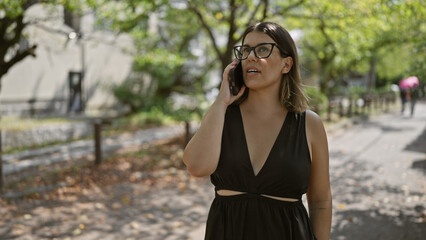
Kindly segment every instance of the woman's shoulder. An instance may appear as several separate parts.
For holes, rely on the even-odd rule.
[[[289,111],[289,113],[294,115],[297,118],[301,117],[302,119],[306,119],[306,123],[310,122],[309,123],[311,124],[312,122],[316,123],[321,122],[322,124],[322,121],[319,115],[313,111],[308,109],[307,110],[300,112],[295,112]]]
[[[322,121],[321,118],[317,113],[313,111],[308,109],[309,110],[304,111],[303,113],[305,114],[306,118],[307,121],[312,122],[316,122],[316,123],[320,122],[322,125]]]
[[[322,135],[325,134],[325,130],[324,127],[323,122],[318,114],[311,110],[307,110],[305,111],[306,119],[306,131],[307,131],[309,135],[314,136]]]

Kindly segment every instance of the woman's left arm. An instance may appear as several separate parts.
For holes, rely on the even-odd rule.
[[[314,233],[318,240],[325,240],[330,238],[332,212],[332,199],[330,187],[329,170],[329,157],[327,137],[323,124],[319,116],[315,113],[311,111],[306,111],[306,131],[308,143],[311,154],[311,167],[307,195],[309,214],[313,227]]]

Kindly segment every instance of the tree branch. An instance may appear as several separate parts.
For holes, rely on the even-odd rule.
[[[5,36],[7,28],[8,28],[9,25],[10,27],[11,22],[11,18],[7,17],[3,17],[5,18],[0,19],[0,36],[4,36]],[[5,37],[1,37],[3,38],[0,38],[0,42],[2,42],[4,38]]]
[[[115,38],[121,33],[117,33],[114,39],[110,41],[105,38],[102,38],[96,37],[92,35],[83,35],[82,39],[86,41],[94,41],[98,43],[102,43],[108,45],[112,45],[116,44],[116,40]],[[38,28],[42,29],[50,33],[61,35],[68,38],[69,32],[63,30],[52,28],[43,24],[35,24],[34,26]]]
[[[188,1],[188,6],[190,10],[191,10],[195,13],[197,17],[200,21],[203,27],[207,33],[212,43],[214,49],[219,58],[222,58],[222,54],[216,42],[216,38],[215,38],[211,28],[207,23],[200,11],[195,5],[189,2]]]
[[[229,22],[229,26],[228,37],[226,52],[225,53],[222,57],[222,63],[225,63],[232,54],[232,51],[233,47],[237,41],[234,38],[234,33],[236,32],[237,28],[235,23],[235,19],[236,13],[238,7],[235,2],[235,0],[231,0],[230,3],[230,10],[231,10],[228,22]]]
[[[23,21],[23,15],[20,16],[15,19],[16,26],[14,29],[14,36],[12,39],[8,40],[6,40],[6,43],[9,42],[11,46],[12,45],[15,44],[19,42],[22,36],[22,32],[26,25]]]
[[[0,72],[4,72],[4,74],[5,74],[11,66],[7,65],[11,60],[9,62],[5,62],[5,58],[8,50],[9,49],[13,47],[17,44],[18,44],[21,38],[22,32],[25,26],[23,22],[23,15],[20,15],[15,18],[11,18],[5,17],[5,21],[4,21],[0,30],[1,35],[0,36],[0,42],[1,46],[0,51],[0,65],[1,67]],[[13,33],[13,37],[9,38],[6,36],[8,35],[7,28],[15,23],[17,25],[12,29]],[[19,55],[18,53],[15,57]]]
[[[301,5],[306,1],[304,0],[301,0],[297,1],[297,2],[286,7],[281,10],[276,12],[276,13],[281,14],[286,14],[292,9],[297,7]]]
[[[48,2],[46,0],[42,1],[43,0],[29,0],[25,1],[22,5],[23,12],[24,11],[25,11],[32,6],[38,3],[44,2]]]
[[[337,54],[337,50],[334,43],[331,39],[329,35],[327,33],[325,29],[326,29],[326,25],[324,20],[322,19],[320,19],[320,25],[319,27],[320,31],[324,37],[327,43],[332,49],[332,54],[328,56],[326,54],[326,60],[331,61]]]
[[[37,47],[37,45],[34,45],[29,48],[21,52],[18,51],[14,57],[8,61],[6,62],[2,62],[0,65],[0,80],[4,74],[5,75],[12,66],[18,62],[22,60],[26,57],[30,55],[34,57],[36,56],[35,53],[35,51]]]
[[[260,20],[260,21],[264,21],[267,17],[269,2],[268,0],[263,0],[264,5],[264,9],[262,17]]]
[[[246,28],[250,26],[253,22],[253,20],[255,17],[255,16],[259,10],[262,4],[262,1],[258,3],[255,9],[252,13],[245,25],[246,27]]]
[[[182,86],[186,87],[190,87],[193,86],[193,82],[199,82],[206,76],[205,73],[208,72],[209,72],[215,67],[216,59],[214,59],[208,62],[209,63],[204,64],[205,68],[203,69],[202,74],[197,74],[199,75],[194,76],[194,81],[188,82],[183,83],[185,82],[180,82],[181,85],[175,85],[180,87]],[[207,90],[206,92],[212,89],[216,88],[217,87],[212,87],[212,88]],[[184,92],[188,90],[184,90],[180,92],[182,93],[186,93]]]

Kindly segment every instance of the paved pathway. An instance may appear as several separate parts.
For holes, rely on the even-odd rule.
[[[333,196],[333,224],[332,239],[425,239],[426,233],[426,190],[425,186],[426,162],[426,106],[424,103],[416,106],[416,113],[413,118],[397,113],[386,114],[376,117],[330,138],[330,161],[331,181]]]
[[[417,104],[416,115],[412,118],[395,113],[390,113],[375,117],[345,130],[337,131],[329,135],[330,157],[330,169],[333,199],[333,223],[331,240],[347,240],[358,239],[367,240],[396,239],[421,240],[426,236],[426,192],[425,185],[426,163],[426,104]],[[95,187],[74,198],[54,200],[43,200],[21,204],[17,215],[0,208],[0,238],[29,239],[135,239],[158,240],[203,239],[204,225],[210,204],[213,198],[213,189],[207,178],[200,179],[189,177],[185,171],[170,169],[156,174],[167,176],[165,182],[150,187],[140,183],[123,183],[103,188]]]

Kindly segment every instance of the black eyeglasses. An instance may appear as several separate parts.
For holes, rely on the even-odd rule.
[[[247,46],[249,45],[235,46],[234,49],[234,53],[235,57],[239,60],[243,60],[247,59],[251,52],[253,50],[256,57],[260,59],[267,58],[272,54],[273,48],[277,45],[274,43],[262,43],[253,47]]]

